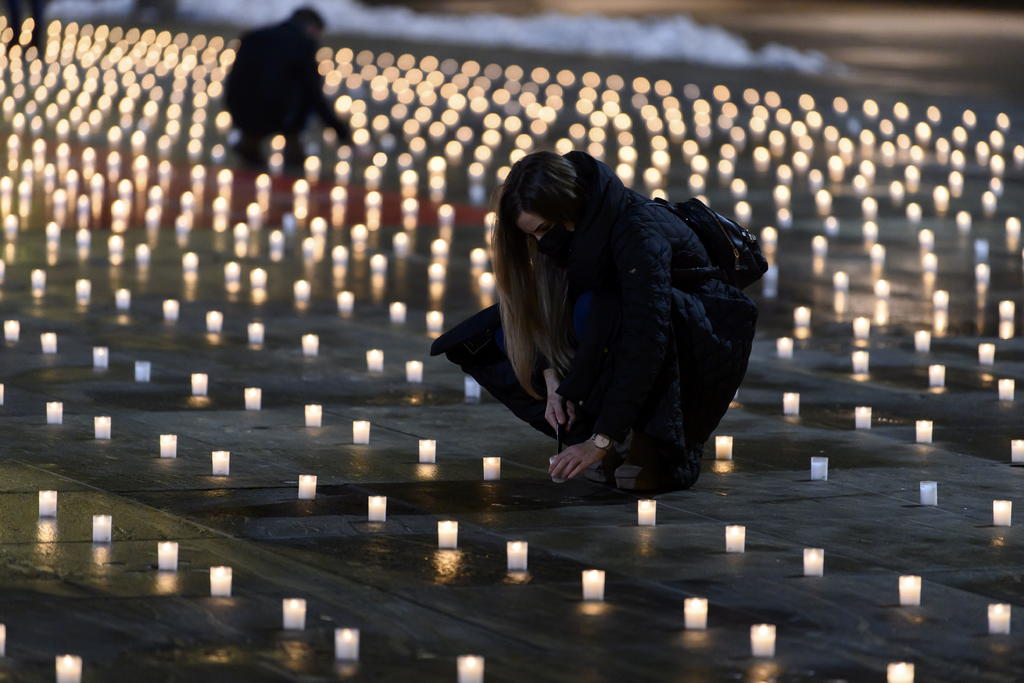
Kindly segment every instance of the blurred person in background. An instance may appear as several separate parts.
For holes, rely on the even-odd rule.
[[[27,0],[34,22],[30,44],[42,51],[44,36],[44,0]],[[23,0],[7,0],[9,23],[14,32],[10,41],[12,45],[18,43],[23,21],[21,12]]]
[[[285,135],[285,163],[290,166],[300,166],[305,156],[301,142],[301,134],[312,114],[316,114],[326,126],[336,131],[339,144],[348,143],[350,135],[349,126],[337,116],[323,93],[323,82],[318,70],[316,52],[326,24],[321,15],[311,8],[299,8],[285,22],[247,32],[241,38],[235,61],[226,81],[226,104],[234,125],[242,136],[234,148],[246,164],[260,168],[265,162],[260,143],[267,137],[278,134]]]

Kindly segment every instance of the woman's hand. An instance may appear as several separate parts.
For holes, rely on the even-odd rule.
[[[556,392],[559,381],[556,371],[549,368],[544,370],[544,376],[547,389],[547,403],[545,411],[545,419],[556,432],[558,424],[567,426],[575,420],[575,407],[572,402],[567,400]]]
[[[550,459],[549,472],[552,479],[568,479],[576,477],[589,467],[601,461],[606,456],[608,451],[597,447],[593,441],[588,440],[569,447]]]

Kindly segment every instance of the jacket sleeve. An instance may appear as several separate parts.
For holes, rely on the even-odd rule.
[[[594,431],[621,442],[633,426],[662,368],[671,336],[671,248],[664,236],[641,221],[634,221],[623,230],[616,231],[612,239],[612,252],[620,287],[621,312],[620,333],[613,349],[608,350],[614,354],[612,374]]]

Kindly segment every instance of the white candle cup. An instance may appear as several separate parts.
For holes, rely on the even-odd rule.
[[[851,353],[852,369],[854,374],[867,374],[869,371],[869,352],[860,350]]]
[[[262,396],[262,392],[261,388],[250,387],[244,389],[244,398],[245,410],[250,411],[261,411]]]
[[[466,402],[479,402],[481,395],[481,387],[472,376],[464,376],[464,398]]]
[[[820,548],[805,548],[803,551],[803,566],[804,576],[811,577],[818,577],[823,576],[824,566],[824,550]]]
[[[221,334],[223,326],[223,314],[219,311],[210,310],[206,314],[206,328],[208,334],[217,335]]]
[[[204,373],[193,373],[191,376],[191,388],[192,396],[199,397],[205,397],[208,393],[208,375]]]
[[[637,526],[656,526],[657,501],[653,499],[642,499],[637,501]]]
[[[776,632],[776,626],[769,624],[758,624],[751,626],[750,631],[751,653],[753,657],[771,658],[775,656]]]
[[[946,369],[944,365],[938,364],[933,364],[928,366],[929,384],[929,388],[944,388],[945,386]]]
[[[871,429],[872,419],[872,407],[859,406],[861,407],[855,407],[855,429],[862,430],[867,430]]]
[[[52,355],[57,353],[57,334],[52,332],[48,332],[40,334],[41,353],[48,355]]]
[[[921,577],[912,575],[899,576],[899,598],[900,606],[920,606],[921,602]]]
[[[458,521],[437,521],[438,549],[456,549],[458,546]]]
[[[604,601],[605,579],[605,571],[596,569],[582,570],[582,599],[585,601]]]
[[[98,440],[111,440],[111,418],[108,416],[98,416],[94,418],[94,438]]]
[[[524,541],[509,541],[506,543],[507,557],[507,568],[508,572],[523,572],[527,571],[528,563],[528,542]]]
[[[284,630],[304,630],[306,617],[306,600],[298,598],[287,598],[282,600],[282,621]]]
[[[92,520],[92,537],[93,543],[110,543],[112,540],[112,517],[109,515],[93,515]]]
[[[147,383],[150,381],[151,373],[151,361],[135,361],[134,366],[134,376],[135,382],[142,383]]]
[[[368,496],[368,522],[386,522],[387,518],[387,496]]]
[[[93,369],[104,370],[109,368],[109,351],[108,347],[93,347]]]
[[[1011,612],[1012,608],[1011,604],[1005,603],[993,603],[988,605],[988,631],[990,635],[1009,635],[1011,632]]]
[[[396,301],[389,304],[389,316],[391,324],[403,324],[406,322],[407,312],[407,307],[405,303]]]
[[[915,351],[919,353],[929,353],[931,341],[931,333],[926,330],[915,331],[914,338]]]
[[[852,323],[853,333],[854,339],[863,341],[869,339],[871,324],[870,319],[863,317],[855,317]]]
[[[707,630],[708,602],[706,598],[695,598],[688,598],[684,600],[684,625],[687,630]]]
[[[916,439],[916,443],[925,444],[931,444],[933,439],[933,422],[929,420],[917,420],[915,423]]]
[[[16,320],[6,320],[4,323],[4,337],[6,342],[13,344],[18,342],[20,337],[20,322]]]
[[[302,352],[305,357],[314,357],[318,356],[319,348],[319,337],[315,334],[307,334],[302,336],[301,340]]]
[[[1004,527],[1010,527],[1012,524],[1012,501],[1008,500],[994,500],[992,504],[992,522],[993,526]]]
[[[253,346],[259,346],[263,345],[265,336],[265,328],[262,322],[252,322],[247,325],[247,331],[248,343]]]
[[[739,525],[729,525],[725,527],[725,544],[727,553],[745,553],[745,526]]]
[[[733,436],[720,435],[715,437],[716,459],[721,460],[733,460]]]
[[[1011,463],[1020,464],[1024,464],[1024,439],[1011,440]]]
[[[334,633],[335,639],[335,661],[357,661],[359,657],[360,630],[351,628],[336,628]]]
[[[800,411],[800,394],[787,392],[783,394],[783,414],[786,416],[798,416]]]
[[[409,383],[422,383],[423,379],[423,363],[420,361],[412,360],[406,362],[406,381]]]
[[[418,443],[418,449],[419,463],[424,464],[434,464],[436,461],[436,441],[429,439],[421,439]]]
[[[158,570],[165,571],[176,572],[178,567],[178,542],[158,542]]]
[[[794,317],[794,326],[798,328],[808,328],[811,323],[811,310],[807,307],[801,306],[794,309],[793,319]]]
[[[0,624],[0,658],[6,657],[6,624]]]
[[[160,458],[176,458],[177,454],[177,436],[172,434],[162,434],[159,438],[159,446]]]
[[[43,490],[38,492],[38,514],[39,518],[55,518],[57,515],[57,510],[58,492],[53,490]]]
[[[378,374],[383,373],[384,355],[383,350],[377,349],[371,349],[366,351],[366,358],[367,370],[369,373]]]
[[[304,305],[309,303],[311,291],[311,286],[309,282],[305,280],[299,280],[293,283],[293,294],[294,300],[297,305]]]
[[[318,428],[322,426],[322,418],[323,410],[322,405],[316,404],[308,404],[304,406],[305,426],[309,428]]]
[[[361,420],[356,420],[352,422],[353,443],[357,445],[367,445],[370,441],[370,432],[371,424],[369,421]]]
[[[978,345],[978,361],[980,365],[986,366],[990,366],[994,365],[995,353],[995,345],[991,343],[982,343]]]
[[[426,322],[427,332],[430,334],[439,334],[443,331],[444,317],[443,312],[434,310],[426,313]]]
[[[211,456],[211,470],[213,476],[229,476],[230,470],[230,451],[212,451]]]
[[[298,479],[298,500],[314,500],[316,496],[317,479],[317,475],[300,475]]]
[[[163,301],[162,306],[164,321],[168,323],[176,323],[179,317],[180,306],[178,301],[174,299],[168,299]]]
[[[231,597],[232,589],[233,569],[228,566],[214,566],[210,568],[210,593],[211,597]]]
[[[828,457],[815,456],[811,458],[810,465],[810,479],[816,481],[826,481],[828,478]]]
[[[75,655],[66,654],[56,656],[55,661],[55,669],[56,683],[80,683],[82,674],[83,664],[82,657]]]
[[[131,293],[129,290],[121,288],[115,292],[115,306],[118,311],[124,313],[129,311],[131,307]]]
[[[908,662],[896,662],[887,664],[887,683],[914,683],[915,675],[915,664]]]
[[[1015,379],[1000,379],[998,382],[998,396],[1000,401],[1009,402],[1013,402],[1015,399]]]
[[[62,424],[63,418],[63,406],[62,402],[46,402],[46,422],[50,425],[58,425]]]
[[[483,481],[493,481],[500,480],[501,476],[501,457],[482,457],[483,475]]]
[[[847,293],[849,290],[849,277],[847,273],[843,271],[837,271],[833,276],[834,291],[843,293]]]
[[[933,481],[921,481],[919,485],[920,489],[920,504],[924,506],[937,506],[937,482]]]
[[[338,293],[336,300],[338,312],[343,315],[350,315],[354,308],[354,294],[350,291],[343,291]]]
[[[790,337],[780,337],[776,339],[776,354],[778,358],[788,360],[793,358],[794,346],[794,340]]]
[[[462,655],[457,658],[457,679],[458,683],[484,683],[485,660],[482,656],[474,655]]]

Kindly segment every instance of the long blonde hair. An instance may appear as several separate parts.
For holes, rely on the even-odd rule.
[[[566,268],[539,251],[535,239],[518,228],[517,222],[522,212],[534,213],[548,222],[562,225],[578,222],[583,201],[574,166],[566,159],[551,152],[537,152],[526,156],[513,166],[496,196],[497,221],[491,243],[493,260],[506,352],[520,385],[532,396],[541,398],[531,383],[538,351],[563,377],[571,362],[573,354]]]

